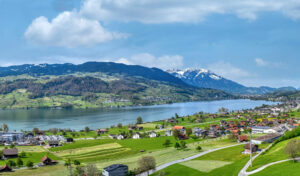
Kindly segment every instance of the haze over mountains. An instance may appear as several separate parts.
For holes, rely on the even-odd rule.
[[[297,91],[296,90],[298,89],[291,87],[273,88],[265,86],[257,87],[247,87],[238,83],[222,77],[208,70],[204,69],[191,69],[187,68],[189,69],[179,70],[170,70],[166,71],[168,72],[174,76],[179,78],[186,83],[197,87],[205,88],[209,88],[221,90],[232,94],[249,95],[260,95],[272,92]]]

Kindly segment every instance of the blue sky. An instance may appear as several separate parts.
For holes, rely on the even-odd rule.
[[[292,0],[281,1],[277,0],[229,0],[225,1],[215,0],[188,0],[184,1],[174,0],[133,0],[129,1],[119,0],[29,0],[0,0],[0,65],[4,66],[17,64],[38,63],[62,63],[69,62],[77,64],[88,61],[111,61],[129,64],[137,64],[152,67],[158,67],[163,69],[195,67],[210,69],[220,75],[248,86],[271,86],[275,87],[286,86],[300,87],[300,51],[300,3]]]

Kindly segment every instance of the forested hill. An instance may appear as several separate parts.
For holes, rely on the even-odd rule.
[[[78,72],[89,72],[91,73],[96,72],[100,72],[110,74],[118,74],[126,76],[137,76],[152,80],[161,81],[181,85],[187,85],[183,81],[157,68],[151,68],[135,65],[127,65],[118,63],[108,62],[87,62],[82,64],[76,65],[67,63],[65,64],[40,64],[38,65],[28,64],[16,66],[0,67],[0,77],[10,76],[14,76],[26,74],[32,76],[55,75],[63,75],[70,74]]]
[[[53,64],[27,65],[4,67],[0,67],[0,108],[4,109],[25,108],[53,108],[62,107],[87,108],[110,107],[159,104],[189,101],[220,100],[225,99],[231,99],[236,97],[222,91],[213,89],[194,87],[183,82],[179,79],[157,68],[150,68],[139,66],[132,66],[121,64],[102,62],[90,62],[79,65],[67,64]]]

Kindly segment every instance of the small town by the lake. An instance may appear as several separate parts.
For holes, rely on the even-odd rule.
[[[300,176],[300,51],[300,0],[189,0],[183,1],[171,0],[0,0],[0,175],[7,176]]]

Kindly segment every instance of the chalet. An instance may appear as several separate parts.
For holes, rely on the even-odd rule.
[[[248,144],[245,144],[244,149],[245,149],[244,153],[249,154],[252,152],[253,153],[257,152],[258,150],[258,145],[252,144],[251,145],[251,151],[250,148],[250,143],[246,143]]]
[[[117,135],[113,134],[109,134],[108,136],[110,137],[108,138],[115,139],[117,138]]]
[[[165,136],[172,136],[173,132],[172,130],[169,130],[165,131]]]
[[[149,137],[152,138],[157,137],[157,136],[156,132],[152,131],[149,133]]]
[[[11,172],[12,170],[10,167],[5,164],[5,165],[0,168],[0,172]]]
[[[266,143],[270,143],[277,139],[282,135],[277,133],[272,133],[270,134],[269,134],[262,136],[256,138],[251,140],[252,143],[255,144],[262,144],[263,142]]]
[[[134,133],[132,137],[134,139],[140,139],[140,134],[138,133]]]
[[[103,134],[108,133],[108,130],[106,129],[98,129],[96,130],[97,134]]]
[[[143,130],[143,127],[141,126],[137,126],[136,129],[139,130]]]
[[[58,147],[60,145],[58,140],[50,140],[49,142],[48,140],[48,145],[51,147]]]
[[[241,135],[239,136],[238,137],[238,142],[245,142],[249,140],[247,136],[245,135]]]
[[[3,154],[4,158],[8,159],[9,158],[17,158],[18,156],[18,149],[12,148],[14,149],[3,149]]]
[[[102,175],[105,176],[126,176],[128,173],[128,166],[121,164],[114,164],[109,166],[105,168],[103,168],[103,170]]]
[[[116,138],[119,140],[125,139],[124,138],[124,136],[120,134],[119,135],[118,134]]]
[[[44,156],[41,160],[41,161],[43,164],[44,165],[52,165],[57,164],[57,161],[55,160],[51,160],[48,156]]]

